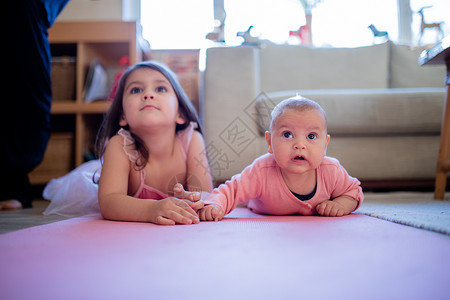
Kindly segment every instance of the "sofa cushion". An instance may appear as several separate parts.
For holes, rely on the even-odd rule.
[[[354,90],[313,90],[285,91],[260,95],[255,103],[261,135],[269,128],[270,120],[270,112],[276,104],[297,94],[318,102],[323,108],[327,114],[328,130],[330,134],[345,135],[360,135],[427,134],[439,134],[440,130],[442,114],[445,97],[445,88],[422,88],[418,89],[378,89],[372,90],[368,89]]]
[[[444,87],[445,69],[445,65],[433,65],[419,66],[418,59],[421,53],[425,48],[421,47],[413,48],[409,46],[398,45],[391,43],[391,58],[390,75],[391,73],[390,84],[390,88],[406,88],[429,87]]]
[[[347,89],[370,88],[388,88],[389,56],[389,43],[356,48],[314,48],[299,46],[276,45],[270,44],[260,49],[260,65],[261,91],[266,93],[283,90],[304,89]]]
[[[376,136],[354,137],[337,137],[332,135],[327,150],[327,155],[337,158],[350,174],[360,180],[389,180],[412,179],[429,179],[435,177],[436,165],[439,147],[440,135],[398,136]]]

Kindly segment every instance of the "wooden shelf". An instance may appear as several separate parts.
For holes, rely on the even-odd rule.
[[[108,42],[121,42],[119,41],[129,42],[137,39],[137,22],[126,22],[110,21],[96,22],[92,22],[56,22],[49,30],[49,39],[50,43],[93,42],[97,43]]]
[[[59,101],[54,101],[52,105],[51,110],[52,114],[74,114],[78,113],[85,114],[101,114],[107,111],[111,103],[110,101],[105,100],[101,100],[90,103],[78,103],[72,100],[61,100]]]

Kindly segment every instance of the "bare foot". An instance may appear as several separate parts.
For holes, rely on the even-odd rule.
[[[0,210],[11,210],[22,209],[22,204],[18,200],[12,199],[10,200],[0,201]]]

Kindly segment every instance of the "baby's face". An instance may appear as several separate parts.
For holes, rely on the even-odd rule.
[[[319,166],[326,153],[327,146],[330,138],[326,129],[326,122],[322,113],[315,109],[310,109],[302,111],[298,111],[290,109],[278,116],[270,132],[266,132],[266,139],[269,148],[268,151],[274,155],[276,161],[284,173],[301,174],[306,172],[313,171]]]

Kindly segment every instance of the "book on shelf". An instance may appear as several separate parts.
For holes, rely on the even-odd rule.
[[[95,59],[90,65],[84,89],[84,99],[87,104],[95,100],[103,100],[107,98],[109,94],[108,75],[106,71],[102,65]]]

